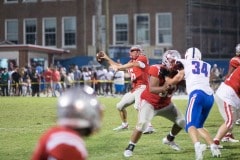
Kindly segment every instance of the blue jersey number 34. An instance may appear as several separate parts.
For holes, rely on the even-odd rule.
[[[208,75],[207,63],[201,63],[198,61],[192,61],[192,65],[194,65],[194,69],[193,67],[192,72],[194,74],[201,74],[201,73],[205,75],[206,78]]]

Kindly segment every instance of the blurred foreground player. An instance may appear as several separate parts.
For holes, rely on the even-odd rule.
[[[32,160],[87,160],[88,155],[83,138],[90,135],[100,129],[101,123],[102,111],[102,107],[94,94],[94,90],[88,86],[83,86],[85,87],[71,89],[65,92],[58,98],[57,107],[57,125],[51,128],[42,135],[34,151],[32,156]]]

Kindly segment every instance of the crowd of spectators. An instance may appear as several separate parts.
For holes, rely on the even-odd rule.
[[[84,67],[80,67],[76,65],[72,65],[67,69],[61,66],[53,66],[45,68],[39,65],[33,66],[25,66],[23,67],[15,66],[11,69],[4,68],[0,68],[0,96],[27,96],[38,97],[42,96],[49,97],[56,97],[60,95],[69,88],[87,84],[91,86],[95,89],[97,95],[105,95],[112,96],[121,95],[127,92],[131,89],[130,77],[129,77],[128,73],[124,72],[120,75],[118,72],[114,72],[111,68],[106,68],[102,66],[96,68]],[[119,91],[119,84],[123,86],[121,88]]]
[[[123,71],[118,71],[116,72],[110,68],[103,67],[103,66],[95,68],[89,67],[80,67],[76,65],[72,65],[67,69],[61,66],[55,66],[44,68],[40,65],[34,65],[30,66],[26,66],[22,67],[15,66],[10,69],[4,68],[0,68],[0,96],[35,96],[40,97],[40,95],[47,97],[56,97],[62,94],[65,90],[74,86],[78,86],[87,84],[94,88],[97,94],[98,95],[111,96],[122,95],[130,90],[131,90],[131,85],[130,78],[128,73]],[[224,78],[223,75],[223,69],[219,68],[216,64],[214,64],[211,71],[211,86],[215,91]],[[176,94],[186,94],[185,88],[179,88]]]

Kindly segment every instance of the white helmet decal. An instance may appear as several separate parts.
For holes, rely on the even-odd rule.
[[[238,44],[235,49],[236,51],[236,55],[239,56],[240,54],[240,44]]]

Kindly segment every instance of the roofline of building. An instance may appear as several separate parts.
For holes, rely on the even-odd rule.
[[[70,52],[67,50],[55,48],[42,46],[38,45],[26,44],[28,45],[18,44],[14,45],[16,44],[12,45],[0,45],[0,51],[9,50],[22,50],[37,51],[45,52],[51,54],[65,54]]]

